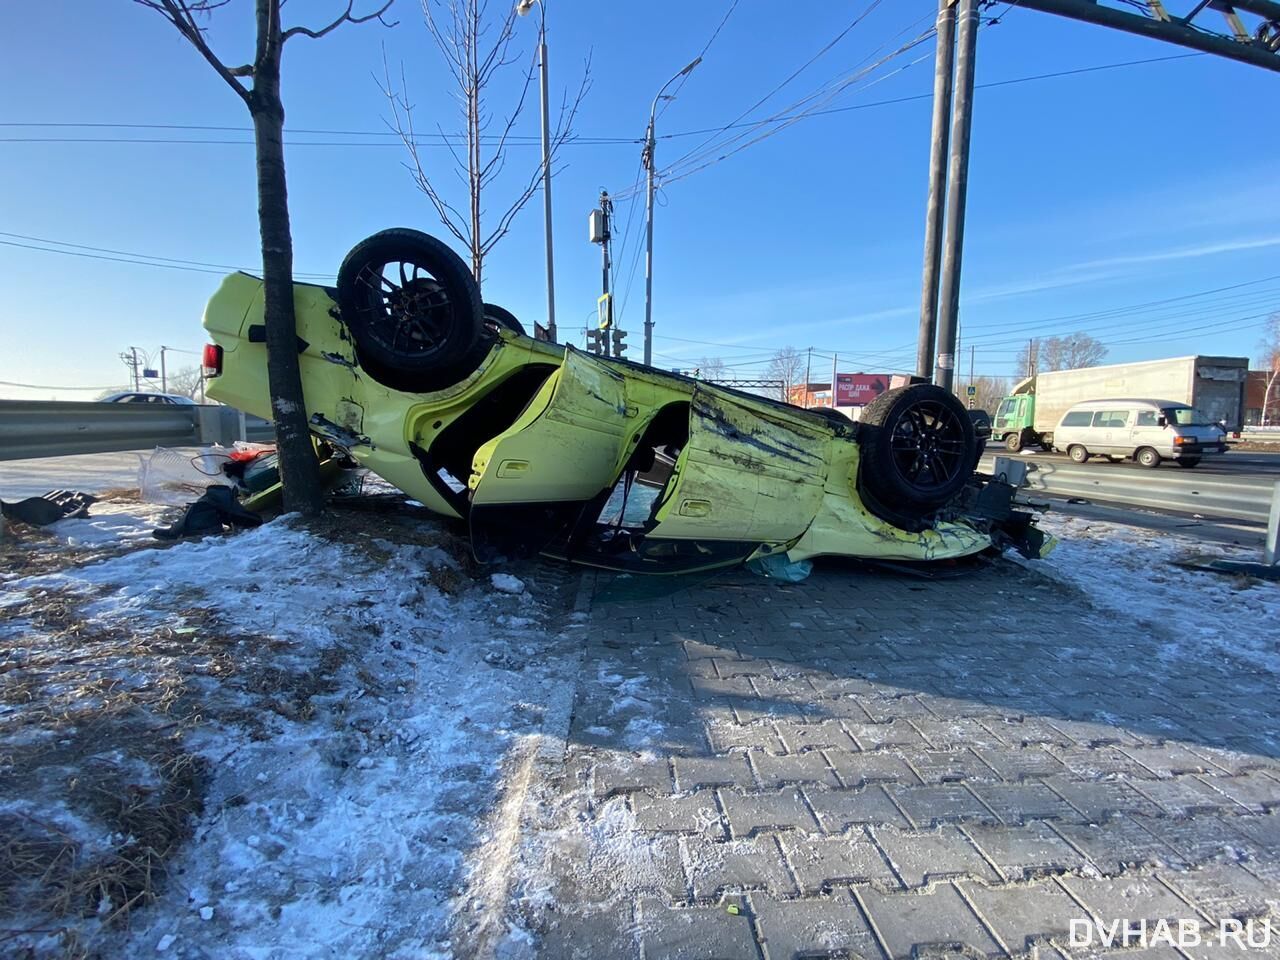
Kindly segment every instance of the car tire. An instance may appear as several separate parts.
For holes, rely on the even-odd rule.
[[[392,228],[373,235],[357,244],[342,262],[337,279],[338,302],[342,318],[355,343],[361,363],[376,380],[400,390],[437,390],[460,380],[468,371],[459,368],[481,338],[483,310],[478,287],[466,263],[443,242],[422,232],[405,228]],[[386,277],[389,269],[399,277]]]
[[[1190,458],[1183,458],[1175,461],[1180,467],[1187,468],[1194,468],[1201,462],[1201,458],[1197,457],[1192,457]]]
[[[1023,438],[1020,431],[1015,431],[1006,435],[1005,440],[1006,449],[1010,452],[1017,453],[1021,451],[1023,447]]]
[[[1157,451],[1149,447],[1143,447],[1138,450],[1135,455],[1135,461],[1144,467],[1151,469],[1158,468],[1161,462],[1161,458]]]
[[[523,336],[527,336],[525,329],[518,319],[506,309],[494,304],[484,303],[482,306],[483,318],[485,322],[507,329]]]
[[[1077,444],[1073,444],[1068,447],[1067,452],[1071,460],[1080,464],[1086,463],[1090,455],[1086,448],[1082,445]]]
[[[919,515],[932,511],[950,501],[968,482],[977,461],[974,429],[965,406],[951,392],[932,384],[915,384],[886,391],[865,407],[859,421],[858,437],[862,456],[858,485],[875,502],[895,512]]]

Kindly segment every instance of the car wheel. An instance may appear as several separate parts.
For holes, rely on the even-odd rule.
[[[932,384],[917,384],[886,391],[865,407],[859,421],[859,442],[863,457],[859,481],[874,499],[889,509],[924,513],[940,507],[956,495],[969,479],[977,459],[974,429],[964,405],[951,392]]]
[[[1194,468],[1201,462],[1201,458],[1197,457],[1193,457],[1189,458],[1184,458],[1176,460],[1176,462],[1180,467],[1187,468]]]
[[[501,327],[522,335],[527,335],[525,329],[518,319],[506,309],[494,304],[484,303],[482,307],[483,313],[483,318],[486,323]]]
[[[338,273],[337,289],[340,314],[355,342],[360,360],[374,378],[400,389],[438,389],[460,379],[458,365],[469,354],[481,336],[483,310],[477,285],[466,264],[444,243],[424,233],[403,227],[378,232],[355,246],[345,258]]]
[[[1006,449],[1014,453],[1020,452],[1023,447],[1023,443],[1022,436],[1020,431],[1015,431],[1006,435],[1005,442]]]
[[[1074,444],[1068,447],[1068,454],[1074,462],[1083,464],[1088,460],[1089,454],[1085,446]]]
[[[1143,466],[1147,468],[1157,468],[1160,464],[1161,458],[1155,450],[1149,447],[1144,447],[1139,450],[1135,456],[1136,461]]]

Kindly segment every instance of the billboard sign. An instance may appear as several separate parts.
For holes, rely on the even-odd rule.
[[[836,405],[840,407],[849,406],[861,406],[870,402],[890,387],[889,375],[867,374],[842,374],[837,374],[836,393]]]

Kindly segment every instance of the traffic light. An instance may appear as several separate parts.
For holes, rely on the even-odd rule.
[[[607,333],[599,330],[591,329],[586,330],[587,348],[588,352],[595,354],[605,354],[607,345]]]
[[[625,340],[626,336],[626,332],[616,327],[612,329],[612,348],[614,357],[622,357],[626,349],[626,345]]]

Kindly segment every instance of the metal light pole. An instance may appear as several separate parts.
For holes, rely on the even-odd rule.
[[[540,13],[539,32],[539,59],[540,67],[543,185],[547,282],[548,319],[547,328],[549,340],[555,343],[557,339],[555,312],[553,241],[552,222],[551,168],[548,95],[549,85],[545,23],[545,0],[520,0],[515,9],[520,16],[526,16],[536,3]]]
[[[939,275],[942,256],[941,247],[944,230],[947,155],[949,139],[949,119],[951,111],[953,66],[954,62],[955,0],[939,0],[937,26],[931,143],[922,293],[917,350],[917,376],[928,379],[933,377],[935,340],[937,327]]]
[[[934,383],[948,390],[953,387],[960,289],[974,87],[975,54],[979,21],[979,0],[960,0],[957,22],[957,53],[947,192],[947,230],[943,252]]]
[[[670,78],[660,89],[652,104],[644,151],[644,158],[647,171],[646,206],[646,291],[644,337],[644,365],[652,366],[652,259],[653,237],[653,206],[655,182],[655,136],[656,106],[664,97],[665,92],[672,82],[692,71],[702,60],[699,56]]]

